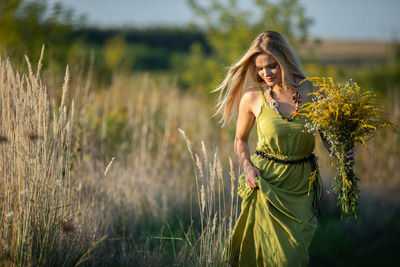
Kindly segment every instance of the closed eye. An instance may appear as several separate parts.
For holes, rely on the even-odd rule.
[[[267,65],[266,68],[273,69],[275,69],[276,68],[278,64],[277,63],[274,63]],[[256,67],[256,71],[261,71],[263,68],[264,67]]]

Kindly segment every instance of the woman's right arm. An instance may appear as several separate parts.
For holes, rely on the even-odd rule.
[[[244,173],[246,178],[246,182],[249,187],[253,189],[257,187],[257,185],[255,177],[260,175],[260,171],[255,167],[254,167],[250,161],[249,156],[248,140],[250,132],[255,120],[255,116],[251,108],[254,102],[254,98],[250,92],[244,94],[241,99],[239,107],[239,111],[237,123],[236,127],[235,142],[234,144],[235,152],[241,165],[243,166]]]

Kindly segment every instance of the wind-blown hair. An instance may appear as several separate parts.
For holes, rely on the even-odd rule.
[[[230,120],[233,107],[238,108],[239,102],[243,92],[243,88],[246,78],[249,76],[253,85],[256,86],[263,82],[262,78],[256,72],[254,60],[257,55],[264,53],[270,54],[278,63],[281,69],[281,79],[283,88],[295,88],[299,86],[296,82],[296,77],[302,80],[305,76],[301,68],[300,61],[284,37],[280,33],[273,31],[264,31],[255,38],[247,52],[235,63],[230,67],[224,80],[213,92],[219,91],[216,115],[222,114],[221,122],[223,127]]]

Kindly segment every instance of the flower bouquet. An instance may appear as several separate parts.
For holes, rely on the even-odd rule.
[[[372,90],[364,90],[356,83],[351,80],[343,83],[334,82],[332,78],[327,79],[318,77],[304,79],[311,81],[318,91],[312,93],[313,97],[311,102],[307,103],[301,111],[302,115],[308,118],[311,121],[305,125],[306,129],[311,132],[318,130],[323,138],[331,145],[331,155],[335,155],[338,160],[338,172],[333,184],[336,192],[338,192],[338,205],[341,205],[342,211],[342,218],[344,214],[349,218],[356,215],[355,208],[358,203],[359,191],[357,183],[359,180],[353,170],[353,164],[345,155],[360,142],[365,147],[367,147],[365,140],[376,134],[378,128],[385,128],[396,130],[396,126],[389,121],[381,118],[383,113],[376,100],[376,97]]]

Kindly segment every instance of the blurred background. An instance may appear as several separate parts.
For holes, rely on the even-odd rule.
[[[223,79],[228,67],[244,53],[257,34],[265,30],[276,30],[283,34],[300,57],[307,76],[330,76],[339,81],[352,79],[365,88],[374,88],[386,118],[400,125],[400,2],[396,0],[319,1],[315,0],[212,0],[208,1],[190,0],[112,0],[0,0],[1,106],[0,147],[2,155],[2,193],[1,219],[4,226],[1,235],[0,265],[63,265],[152,266],[223,265],[222,250],[240,208],[240,200],[236,195],[236,181],[240,171],[233,152],[234,122],[222,129],[214,115],[217,95],[211,92]],[[397,266],[398,240],[400,236],[400,137],[392,132],[381,132],[367,142],[368,149],[356,148],[356,172],[360,178],[361,196],[357,219],[341,220],[335,193],[331,186],[336,170],[327,152],[323,150],[318,136],[316,151],[325,185],[323,204],[324,224],[320,224],[310,249],[310,266]],[[256,139],[254,130],[250,141],[254,147]]]

